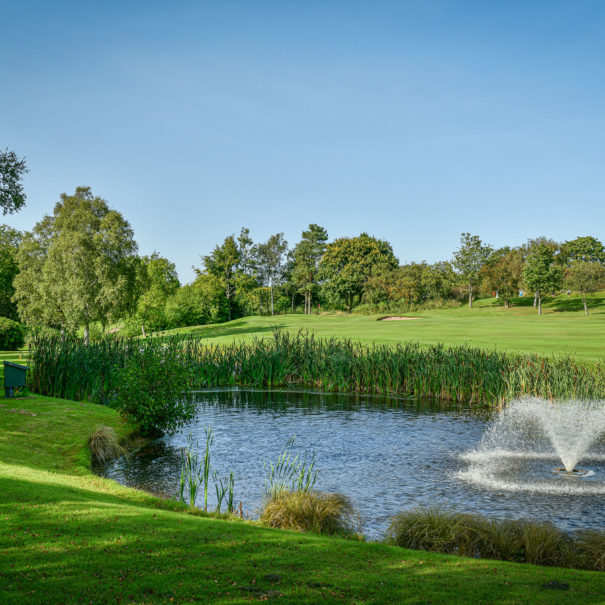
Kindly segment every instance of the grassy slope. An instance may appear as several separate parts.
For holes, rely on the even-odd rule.
[[[472,310],[465,307],[409,313],[420,320],[379,322],[378,316],[344,315],[305,316],[301,315],[282,315],[273,317],[249,317],[222,324],[184,328],[171,332],[196,334],[218,343],[267,335],[276,327],[294,331],[301,329],[315,332],[319,336],[334,336],[353,339],[365,342],[392,343],[413,340],[424,344],[443,343],[447,345],[468,344],[484,348],[528,352],[550,355],[569,354],[586,361],[599,361],[605,359],[605,293],[591,296],[591,313],[585,317],[578,296],[561,296],[546,302],[542,317],[538,317],[532,305],[533,299],[518,299],[515,305],[506,311],[492,299],[478,301]]]
[[[207,602],[236,603],[273,598],[285,603],[345,602],[362,603],[603,603],[605,574],[475,560],[405,550],[394,547],[271,530],[238,520],[228,521],[183,513],[178,506],[92,475],[85,442],[93,426],[100,424],[112,425],[122,435],[127,433],[117,414],[108,408],[40,397],[0,401],[0,597],[1,603],[121,603]],[[550,581],[569,583],[568,592],[542,587]]]

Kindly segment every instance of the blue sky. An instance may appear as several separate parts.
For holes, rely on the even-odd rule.
[[[3,0],[0,31],[3,47],[0,69],[0,144],[26,156],[31,172],[25,182],[29,205],[18,215],[5,217],[7,223],[26,230],[52,209],[60,194],[86,184],[123,214],[133,226],[142,254],[156,250],[176,262],[182,281],[193,279],[192,265],[226,235],[248,225],[256,241],[281,231],[292,244],[311,221],[327,227],[331,238],[367,232],[390,241],[400,261],[449,259],[463,231],[475,233],[494,245],[516,244],[542,234],[561,240],[591,234],[605,240],[605,3],[600,0],[468,1],[232,1],[9,2]]]

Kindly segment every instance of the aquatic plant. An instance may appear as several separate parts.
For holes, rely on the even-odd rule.
[[[139,339],[107,338],[86,346],[80,340],[43,335],[35,341],[31,354],[30,389],[37,393],[65,398],[117,404],[116,387],[121,373],[130,359],[143,354],[174,362],[184,369],[179,379],[182,390],[235,385],[263,388],[288,385],[311,387],[332,391],[389,394],[411,397],[424,397],[475,404],[498,404],[524,394],[549,399],[605,399],[605,369],[599,364],[583,364],[570,358],[545,358],[529,354],[509,354],[464,346],[446,348],[440,345],[421,346],[416,343],[389,345],[367,345],[334,338],[316,338],[313,334],[276,331],[272,337],[216,346],[194,336]]]
[[[270,462],[264,462],[266,474],[265,490],[268,495],[272,497],[283,491],[291,491],[310,492],[315,484],[318,472],[315,468],[316,458],[316,453],[305,452],[302,459],[299,454],[293,455],[292,450],[295,440],[294,436],[288,440],[284,450],[278,457],[276,463]]]

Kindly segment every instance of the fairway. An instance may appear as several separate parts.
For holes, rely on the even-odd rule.
[[[592,307],[587,317],[582,310],[578,296],[568,297],[564,295],[546,302],[542,315],[538,317],[530,299],[518,300],[516,305],[506,310],[491,299],[478,301],[472,310],[466,307],[414,312],[405,315],[420,318],[414,321],[377,321],[388,314],[371,316],[357,315],[284,315],[247,317],[222,324],[183,328],[164,333],[195,334],[213,343],[229,343],[235,340],[267,336],[276,328],[291,331],[306,330],[322,337],[348,338],[365,343],[393,344],[414,341],[424,344],[467,345],[500,351],[534,353],[550,356],[568,355],[584,361],[603,361],[605,357],[605,296],[601,293],[590,298],[589,303]]]

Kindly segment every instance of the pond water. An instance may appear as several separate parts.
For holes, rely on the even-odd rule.
[[[180,453],[190,435],[198,442],[201,457],[205,446],[204,428],[212,426],[215,437],[211,452],[212,468],[222,477],[235,473],[235,499],[251,517],[256,517],[263,500],[265,485],[265,462],[276,461],[289,439],[295,437],[294,452],[316,451],[316,465],[319,470],[316,489],[341,492],[353,499],[362,516],[364,534],[371,538],[380,538],[392,515],[415,506],[445,505],[466,512],[476,512],[495,517],[528,518],[550,521],[566,529],[596,528],[605,526],[605,508],[603,504],[605,461],[602,455],[587,461],[594,473],[585,485],[592,488],[576,490],[574,486],[587,479],[553,477],[549,471],[557,465],[556,455],[529,456],[527,466],[516,459],[509,472],[519,474],[537,473],[556,488],[536,491],[522,487],[531,483],[527,478],[519,483],[474,481],[469,468],[469,453],[477,448],[494,414],[463,407],[454,409],[434,402],[311,392],[238,390],[228,389],[200,393],[198,412],[193,422],[177,434],[159,439],[126,458],[118,459],[102,469],[102,474],[128,486],[137,487],[167,497],[177,497],[181,462]],[[213,485],[209,494],[209,507],[215,507],[216,498]]]

